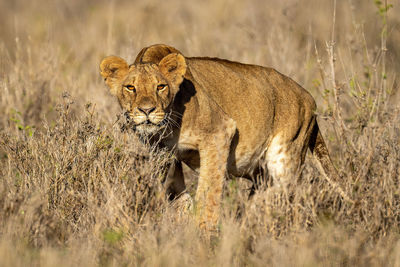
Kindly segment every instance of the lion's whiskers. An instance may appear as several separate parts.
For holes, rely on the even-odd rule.
[[[174,126],[179,129],[180,128],[180,124],[171,117],[169,116],[166,117],[167,122],[168,122]]]
[[[178,118],[182,118],[183,116],[183,115],[177,112],[172,110],[169,114],[172,116],[173,115]]]

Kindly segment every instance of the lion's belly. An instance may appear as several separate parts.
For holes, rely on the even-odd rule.
[[[231,175],[239,177],[244,176],[244,177],[252,175],[255,168],[258,167],[260,160],[262,160],[265,153],[265,147],[261,144],[257,146],[253,147],[252,146],[242,145],[239,143],[235,150],[230,152],[230,156],[228,162],[228,171]]]
[[[253,172],[254,168],[256,168],[261,160],[263,159],[264,152],[264,148],[261,146],[255,149],[249,149],[248,147],[239,145],[235,151],[231,151],[227,166],[228,167],[227,172],[231,175],[239,177],[244,176],[251,176]],[[194,171],[198,172],[200,167],[200,162],[199,151],[192,149],[178,149],[177,156],[179,160],[183,162]]]
[[[197,150],[189,149],[178,149],[178,151],[177,156],[180,161],[182,161],[189,167],[193,170],[197,172],[199,171],[200,165],[200,160],[199,153]]]

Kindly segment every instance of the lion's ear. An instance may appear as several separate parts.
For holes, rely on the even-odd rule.
[[[177,85],[181,84],[183,80],[183,76],[185,75],[187,66],[185,58],[180,54],[176,53],[171,53],[163,58],[160,62],[159,64],[159,68],[162,74],[168,79],[172,82]]]
[[[107,56],[109,57],[104,58],[100,64],[100,73],[103,77],[104,78],[105,82],[111,90],[111,93],[115,94],[114,90],[115,82],[119,82],[123,79],[124,79],[128,72],[129,67],[126,61],[123,59],[119,57],[115,56]]]

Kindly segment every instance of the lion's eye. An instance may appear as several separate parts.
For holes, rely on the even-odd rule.
[[[157,90],[160,91],[166,88],[168,86],[165,84],[161,84],[157,86]]]
[[[126,89],[127,90],[130,92],[136,92],[136,90],[135,86],[131,85],[126,85],[124,86]]]

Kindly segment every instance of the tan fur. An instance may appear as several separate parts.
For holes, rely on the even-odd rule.
[[[155,45],[143,49],[131,66],[121,59],[113,56],[105,58],[100,65],[101,73],[113,94],[117,96],[122,108],[127,111],[134,122],[134,126],[139,135],[147,135],[158,145],[170,148],[175,153],[177,160],[170,170],[166,182],[170,195],[177,196],[185,190],[181,161],[199,172],[199,178],[196,199],[200,224],[207,228],[217,224],[224,178],[227,174],[257,180],[256,177],[263,176],[261,164],[273,178],[273,185],[285,187],[299,176],[307,148],[311,150],[318,160],[332,183],[339,179],[331,162],[325,145],[317,125],[314,113],[316,106],[313,97],[294,81],[273,69],[259,66],[243,64],[215,58],[196,58],[184,57],[177,49],[164,45]],[[127,84],[135,87],[136,92],[126,91]],[[166,84],[163,90],[157,90],[159,84]]]

